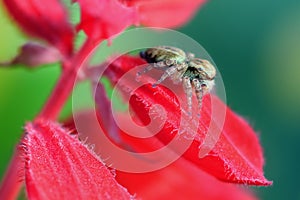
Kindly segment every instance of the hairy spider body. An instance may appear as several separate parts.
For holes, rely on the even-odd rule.
[[[140,56],[144,59],[149,63],[168,62],[174,62],[181,63],[185,62],[186,58],[186,55],[184,51],[180,49],[175,47],[164,46],[160,46],[155,48],[150,48],[144,51],[140,52]]]
[[[214,85],[214,79],[216,75],[216,69],[209,61],[198,58],[194,58],[194,55],[191,53],[186,53],[182,50],[178,48],[174,47],[166,46],[156,46],[158,47],[149,48],[144,51],[140,52],[140,57],[147,61],[150,64],[142,71],[138,72],[137,76],[147,72],[154,68],[164,70],[163,74],[157,82],[152,85],[155,86],[160,83],[164,80],[169,77],[176,83],[181,82],[183,83],[183,87],[187,97],[188,107],[189,114],[192,110],[192,99],[193,91],[194,89],[198,102],[198,108],[200,109],[202,105],[202,97],[212,89]]]

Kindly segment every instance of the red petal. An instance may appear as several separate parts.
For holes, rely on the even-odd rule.
[[[115,199],[130,199],[132,198],[126,190],[116,182],[112,174],[96,156],[75,138],[70,136],[68,132],[57,124],[50,122],[40,121],[33,124],[27,124],[26,129],[26,135],[23,142],[25,152],[26,164],[25,176],[26,188],[29,199]]]
[[[264,161],[261,147],[256,134],[246,121],[232,111],[227,106],[225,122],[219,139],[212,151],[205,157],[201,159],[198,158],[201,142],[197,140],[194,141],[184,156],[186,158],[206,171],[218,178],[225,181],[255,185],[269,185],[273,183],[267,180],[266,180],[263,174],[263,167]],[[225,106],[221,100],[217,99],[217,97],[212,97],[215,105],[214,106],[220,107]],[[206,111],[200,120],[204,121],[210,119],[210,113]],[[210,101],[203,102],[204,107],[211,107]],[[199,128],[198,131],[205,131]],[[204,126],[208,126],[207,124],[203,124]]]
[[[124,3],[131,6],[136,6],[138,7],[141,23],[146,26],[162,27],[171,28],[177,27],[181,26],[190,20],[190,19],[201,5],[206,1],[204,0],[145,0],[120,0]]]
[[[170,165],[160,170],[146,173],[127,173],[116,170],[116,177],[117,181],[127,188],[129,192],[137,195],[137,197],[145,200],[149,199],[195,199],[216,200],[220,199],[229,200],[250,200],[257,199],[245,189],[237,187],[234,185],[222,182],[207,174],[195,166],[190,162],[181,158]],[[95,151],[101,151],[105,145],[101,139],[100,134],[95,132],[95,131],[99,125],[96,120],[93,119],[93,110],[85,111],[86,112],[77,113],[78,118],[77,119],[83,125],[80,126],[81,132],[80,136],[95,145]],[[125,133],[119,132],[123,138],[123,142],[135,147],[134,151],[139,152],[147,150],[149,152],[162,147],[164,145],[155,138],[147,139],[147,141],[142,140],[138,141],[131,138]],[[130,124],[131,119],[130,119],[125,115],[119,115],[122,124]],[[137,131],[134,126],[129,128],[133,132]],[[76,127],[73,121],[69,125],[74,128]]]
[[[137,197],[144,200],[163,199],[187,199],[191,200],[195,199],[216,200],[252,200],[257,199],[247,191],[237,187],[234,185],[222,182],[209,175],[193,166],[188,162],[183,159],[180,159],[169,166],[163,169],[153,172],[140,174],[138,173],[128,173],[117,171],[116,176],[117,181],[127,188],[132,193],[136,193]]]
[[[151,105],[160,104],[166,109],[167,115],[167,119],[161,131],[155,135],[158,139],[167,144],[176,136],[178,136],[178,130],[182,129],[186,131],[180,135],[180,139],[183,143],[191,139],[190,135],[197,136],[192,138],[193,140],[187,151],[183,156],[202,169],[220,179],[228,182],[241,183],[255,185],[268,185],[272,184],[263,177],[263,164],[264,162],[261,148],[257,136],[251,127],[240,117],[235,114],[215,96],[205,96],[203,102],[200,119],[195,117],[191,120],[189,117],[181,116],[181,108],[171,91],[165,87],[161,86],[154,88],[148,82],[154,82],[151,78],[143,77],[145,85],[135,90],[135,74],[131,74],[131,80],[121,84],[126,86],[126,91],[122,91],[124,95],[129,95],[127,91],[131,91],[130,103],[132,108],[142,121],[145,124],[149,123],[149,116],[144,114],[149,112]],[[207,156],[203,158],[199,158],[199,148],[202,144],[210,127],[211,120],[215,124],[214,132],[221,130],[221,134],[217,143]],[[136,63],[139,58],[129,58],[125,56],[120,58],[110,66],[109,70],[106,74],[111,77],[113,81],[120,77],[129,70],[128,67],[130,64],[121,65],[125,59],[128,63],[132,59]],[[212,116],[211,110],[213,101],[213,106],[222,111],[222,107],[226,109],[226,119],[223,127],[218,127],[219,122],[214,120],[220,116]],[[156,111],[153,115],[160,119],[161,113]],[[199,119],[199,127],[194,129],[191,126],[198,123]],[[183,122],[180,124],[181,117]],[[194,130],[197,132],[193,133]]]
[[[136,9],[134,8],[127,7],[116,0],[76,0],[79,2],[81,10],[81,21],[78,27],[79,29],[83,29],[87,35],[93,38],[98,41],[101,40],[106,39],[120,32],[129,26],[134,24],[137,22],[137,18]]]
[[[30,34],[37,37],[44,39],[59,49],[65,54],[67,55],[71,53],[73,48],[73,30],[71,26],[68,22],[66,10],[63,7],[59,0],[48,0],[44,1],[30,0],[4,0],[4,4],[9,12],[23,29]]]

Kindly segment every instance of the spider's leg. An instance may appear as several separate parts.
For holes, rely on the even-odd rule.
[[[188,67],[189,66],[185,63],[180,63],[182,64],[177,64],[176,67],[177,71],[172,77],[172,79],[173,83],[178,84],[178,83],[183,81],[183,77],[185,72],[186,72],[186,70]]]
[[[163,61],[159,61],[161,62],[153,63],[149,63],[149,65],[147,66],[142,70],[138,72],[137,71],[136,77],[137,75],[137,78],[143,74],[144,74],[153,69],[154,68],[158,69],[162,69],[166,67],[167,67],[164,63]]]
[[[199,113],[200,113],[202,105],[202,101],[204,93],[203,89],[201,85],[201,84],[198,79],[193,79],[193,83],[195,90],[198,103],[198,107]]]
[[[159,61],[161,62],[153,63],[154,67],[154,68],[159,69],[164,69],[170,65],[168,65],[164,62],[166,61]]]
[[[157,82],[153,84],[153,87],[155,87],[167,78],[171,76],[172,75],[177,72],[176,66],[172,66],[168,68],[167,68],[163,74],[158,81],[155,81]]]
[[[154,64],[150,64],[142,70],[138,72],[137,72],[136,76],[138,77],[145,73],[146,73],[154,68]]]
[[[185,71],[188,67],[189,66],[185,63],[181,63],[183,64],[178,64],[176,65],[176,69],[179,71]]]
[[[209,93],[211,87],[212,88],[214,86],[214,82],[212,81],[206,82],[208,81],[204,81],[200,83],[203,93],[204,96],[205,94]]]
[[[187,98],[188,112],[190,116],[192,112],[192,85],[189,77],[185,76],[183,79],[183,87]]]

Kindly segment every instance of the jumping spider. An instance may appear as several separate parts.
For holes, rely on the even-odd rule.
[[[153,87],[165,80],[167,77],[171,77],[174,83],[182,82],[185,93],[187,97],[188,109],[189,114],[191,114],[192,108],[192,102],[193,88],[195,92],[198,102],[198,106],[199,110],[201,109],[203,96],[207,93],[213,88],[214,84],[214,79],[216,75],[216,69],[209,61],[194,57],[194,54],[190,53],[186,53],[182,50],[178,48],[169,46],[156,46],[158,47],[149,48],[144,51],[140,52],[140,57],[147,61],[149,65],[141,71],[137,73],[137,77],[149,71],[154,68],[164,70],[163,74],[157,82],[153,84]]]

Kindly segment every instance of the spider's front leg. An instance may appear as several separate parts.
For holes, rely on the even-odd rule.
[[[154,68],[154,64],[152,63],[150,64],[142,70],[138,72],[137,73],[136,75],[138,79],[141,75],[146,73]]]
[[[171,76],[178,71],[176,66],[174,65],[175,66],[171,66],[165,70],[165,71],[158,81],[156,81],[153,85],[153,87],[155,87],[162,82],[167,78]]]
[[[189,77],[185,76],[183,79],[183,86],[187,99],[188,110],[188,114],[191,115],[192,111],[192,85]]]
[[[137,78],[138,78],[142,75],[148,72],[149,70],[150,72],[153,68],[157,68],[158,69],[167,67],[163,61],[155,63],[148,63],[148,66],[143,69],[136,74]]]
[[[203,97],[204,93],[204,92],[201,82],[197,79],[193,79],[193,83],[195,90],[196,95],[198,103],[198,109],[199,113],[201,112],[202,102]]]

